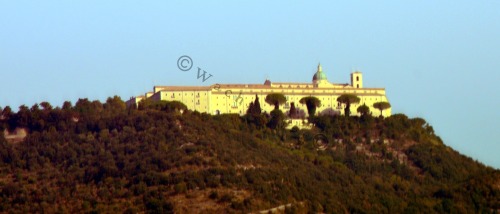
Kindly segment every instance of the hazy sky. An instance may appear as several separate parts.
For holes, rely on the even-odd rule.
[[[67,99],[74,104],[80,97],[104,101],[109,96],[118,95],[125,99],[151,91],[154,85],[209,85],[217,83],[263,83],[267,76],[271,81],[310,82],[318,63],[322,64],[329,81],[337,83],[348,83],[351,70],[358,69],[364,73],[364,87],[385,87],[394,112],[426,119],[449,146],[488,165],[500,168],[500,43],[500,1],[322,1],[301,3],[258,1],[218,1],[213,3],[193,1],[70,1],[0,1],[0,107],[10,106],[15,109],[22,104],[29,106],[44,101],[60,106]],[[177,59],[182,55],[189,55],[193,60],[195,69],[183,73],[177,67]],[[204,82],[195,77],[197,66],[214,76]]]

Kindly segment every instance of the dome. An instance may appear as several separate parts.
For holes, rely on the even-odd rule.
[[[322,72],[322,68],[320,64],[319,63],[318,68],[317,72],[314,74],[313,78],[313,81],[326,80],[327,80],[326,74]]]
[[[323,80],[327,80],[326,75],[322,72],[316,72],[313,77],[313,81]]]

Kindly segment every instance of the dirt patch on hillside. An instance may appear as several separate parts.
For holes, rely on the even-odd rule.
[[[28,132],[26,128],[17,128],[11,132],[9,132],[6,128],[3,133],[4,134],[4,138],[10,143],[18,143],[23,141],[27,135]]]

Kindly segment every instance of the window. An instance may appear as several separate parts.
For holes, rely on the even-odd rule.
[[[359,81],[359,76],[357,76],[356,79],[356,81]]]

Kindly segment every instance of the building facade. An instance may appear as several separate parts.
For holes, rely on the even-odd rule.
[[[179,101],[185,104],[190,110],[214,114],[245,114],[250,104],[258,95],[261,106],[263,112],[270,112],[274,109],[274,105],[270,105],[265,102],[266,96],[271,93],[279,93],[284,94],[287,100],[285,104],[280,105],[280,109],[285,113],[289,112],[292,102],[297,109],[307,116],[307,108],[305,104],[301,104],[299,100],[304,97],[311,96],[317,97],[321,102],[321,106],[317,108],[316,114],[344,114],[344,105],[338,102],[337,99],[341,94],[354,94],[360,98],[360,102],[356,104],[351,104],[351,115],[357,115],[357,108],[361,105],[366,104],[370,109],[373,116],[380,116],[380,111],[372,106],[377,102],[389,102],[384,88],[365,88],[363,84],[363,78],[362,73],[358,71],[351,73],[351,83],[341,84],[330,83],[319,64],[317,70],[312,79],[312,83],[300,83],[272,82],[268,79],[262,84],[216,84],[209,86],[154,86],[153,91],[147,93],[143,96],[133,97],[127,101],[127,105],[137,105],[142,99],[146,99],[172,101]],[[383,110],[383,116],[391,116],[391,108]]]

